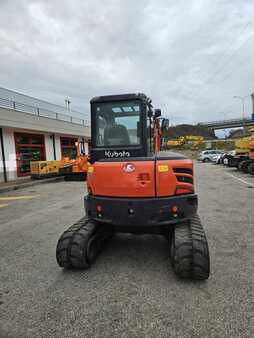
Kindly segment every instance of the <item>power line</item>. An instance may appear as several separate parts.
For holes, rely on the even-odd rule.
[[[239,68],[240,68],[244,65],[251,59],[253,59],[253,55],[251,53],[247,58],[247,59],[245,58],[239,65],[238,63],[236,70],[235,68],[229,72],[224,75],[226,76],[222,77],[221,81],[222,80],[224,80],[229,78],[234,72],[239,70]]]
[[[224,67],[227,65],[232,62],[234,56],[240,51],[241,47],[247,43],[254,35],[254,33],[253,33],[245,40],[244,40],[242,44],[235,49],[231,55],[226,61],[227,62],[224,62],[222,66],[218,69],[217,70],[212,78],[209,79],[209,81],[206,81],[206,84],[210,82],[219,74],[222,72],[220,71],[225,69]]]
[[[222,71],[225,70],[225,66],[230,63],[231,63],[235,55],[239,52],[243,45],[245,45],[254,35],[254,33],[251,34],[251,35],[247,37],[247,39],[242,40],[242,43],[235,48],[229,48],[225,51],[223,55],[226,55],[228,50],[232,49],[232,51],[229,57],[218,67],[217,68],[215,72],[212,76],[207,78],[203,84],[202,83],[203,86],[208,84],[209,85],[214,78]],[[244,33],[252,21],[253,20],[249,20],[241,30],[240,33],[240,35]],[[195,95],[193,98],[195,101],[199,96],[200,98],[200,92],[199,95]],[[231,44],[233,43],[235,39],[234,38],[231,40]],[[206,86],[204,93],[209,89]],[[218,59],[219,61],[219,56],[218,58],[217,56],[216,63]]]
[[[235,37],[233,37],[230,41],[228,45],[229,48],[226,48],[226,49],[223,54],[222,57],[222,58],[228,54],[228,51],[232,50],[234,55],[234,48],[232,48],[232,45],[235,40]],[[247,28],[253,20],[249,20],[241,30],[239,34],[239,36],[245,32]],[[213,65],[217,65],[217,63],[221,60],[221,56],[218,56],[213,64]],[[220,66],[216,68],[218,69],[217,70],[221,68]],[[223,63],[224,66],[227,63]],[[209,80],[209,79],[210,78],[206,79]]]

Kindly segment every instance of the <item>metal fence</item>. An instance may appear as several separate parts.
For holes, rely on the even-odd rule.
[[[0,97],[0,107],[10,109],[21,112],[27,113],[38,116],[67,122],[80,125],[87,127],[89,127],[89,121],[69,115],[58,112],[48,110],[43,108],[25,104],[18,102],[6,99]]]
[[[254,122],[249,118],[240,118],[238,119],[232,119],[216,121],[202,122],[198,123],[199,125],[208,126],[213,126],[227,124],[235,124],[240,123],[238,122],[245,124],[243,123],[247,123]]]

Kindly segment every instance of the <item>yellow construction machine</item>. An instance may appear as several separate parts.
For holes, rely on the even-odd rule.
[[[89,146],[82,141],[80,142],[76,142],[76,158],[72,159],[69,157],[64,157],[60,160],[50,161],[31,161],[30,163],[31,179],[38,179],[47,178],[55,176],[64,176],[65,180],[77,181],[81,180],[85,180],[87,174],[88,166],[88,156],[84,153],[88,153],[88,149],[84,149]]]
[[[167,146],[171,148],[183,147],[186,145],[187,148],[193,149],[193,150],[198,148],[204,141],[204,137],[200,136],[191,135],[187,135],[185,136],[181,136],[174,140],[170,140],[167,142]]]
[[[252,154],[252,147],[254,139],[254,135],[244,137],[235,141],[235,156],[231,156],[233,157],[229,159],[229,166],[238,168],[240,170],[246,173],[248,172],[248,166],[253,163],[252,162],[251,158]],[[254,128],[250,128],[248,129],[251,133],[254,133]]]
[[[61,161],[54,160],[52,161],[32,161],[30,162],[30,166],[31,178],[33,179],[50,178],[48,177],[58,176],[59,174],[59,170],[61,162]]]
[[[238,166],[237,166],[239,170],[243,171],[245,173],[249,173],[254,175],[254,127],[248,129],[251,133],[252,135],[241,139],[237,141],[236,142],[236,155],[235,157],[239,159]]]

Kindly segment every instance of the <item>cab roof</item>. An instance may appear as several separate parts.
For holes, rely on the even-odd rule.
[[[148,98],[145,94],[141,93],[130,93],[128,94],[121,94],[115,95],[99,96],[95,97],[90,100],[90,103],[97,103],[115,101],[121,101],[137,99],[141,99],[147,102]]]

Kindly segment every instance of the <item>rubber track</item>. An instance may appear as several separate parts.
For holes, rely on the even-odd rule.
[[[253,175],[254,175],[254,160],[253,163],[251,163],[248,167],[248,172]]]
[[[73,174],[73,173],[71,174],[65,174],[64,179],[66,181],[86,181],[86,177],[87,177],[86,173]]]
[[[56,258],[59,266],[68,269],[84,269],[90,267],[90,262],[88,262],[86,255],[86,249],[88,241],[95,232],[97,228],[96,224],[90,220],[85,217],[77,222],[64,232],[58,241],[56,251]]]
[[[182,224],[175,227],[173,238],[172,249],[172,264],[176,275],[182,278],[187,278],[194,279],[203,280],[208,278],[210,273],[210,264],[209,251],[206,237],[198,215],[196,215],[187,222]]]
[[[246,160],[242,161],[239,165],[239,170],[240,170],[245,173],[248,173],[248,167],[252,162],[252,160]]]

